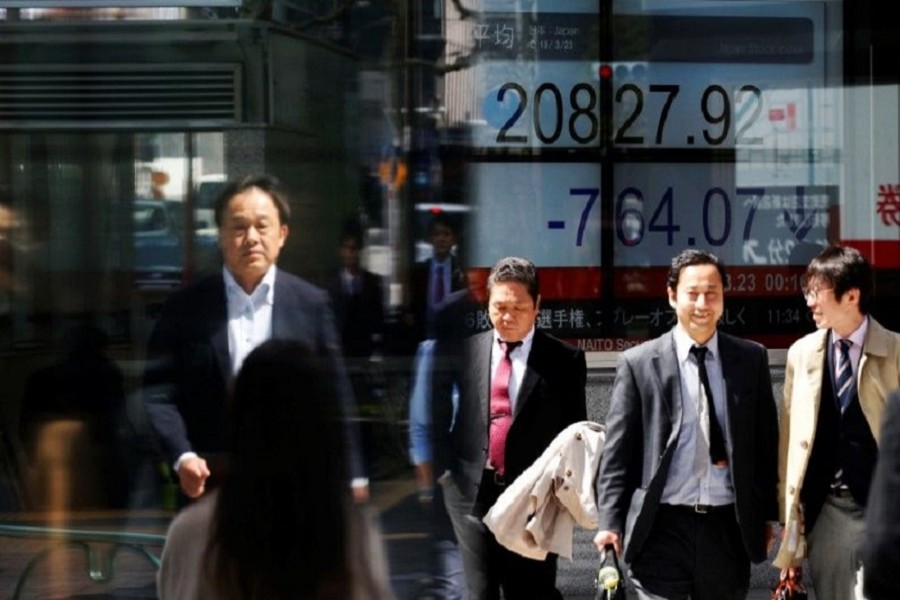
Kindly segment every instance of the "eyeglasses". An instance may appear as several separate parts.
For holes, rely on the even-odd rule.
[[[806,301],[811,302],[817,302],[820,292],[824,292],[834,289],[832,288],[802,288],[802,294]]]

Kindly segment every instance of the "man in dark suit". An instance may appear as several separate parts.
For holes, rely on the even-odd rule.
[[[384,298],[381,277],[363,268],[361,264],[361,254],[363,242],[363,232],[359,219],[349,219],[341,228],[339,254],[341,267],[328,287],[341,339],[345,362],[355,399],[360,407],[373,407],[378,404],[380,396],[373,373],[374,363],[373,358],[382,352],[384,321]],[[361,426],[361,435],[367,471],[371,473],[378,464],[377,428]]]
[[[900,404],[900,388],[891,393],[887,398],[880,438],[881,444],[866,511],[866,530],[861,551],[864,566],[863,577],[865,597],[869,600],[894,600],[900,597],[900,501]]]
[[[271,338],[298,340],[310,346],[316,353],[334,362],[347,419],[346,433],[355,498],[360,501],[367,497],[368,485],[362,470],[353,420],[353,399],[340,356],[340,346],[327,294],[309,283],[277,268],[275,264],[289,232],[290,205],[276,178],[258,174],[227,184],[215,206],[219,245],[224,259],[223,271],[169,296],[149,341],[144,381],[145,405],[164,452],[173,465],[183,493],[191,499],[204,494],[208,478],[225,465],[223,457],[227,392],[246,355],[256,346]],[[298,390],[298,402],[303,402],[303,390]]]
[[[508,257],[497,262],[488,279],[489,302],[487,312],[495,329],[441,345],[436,352],[433,412],[435,469],[462,553],[469,595],[472,600],[498,599],[501,587],[506,600],[563,598],[555,587],[557,557],[552,554],[542,561],[522,557],[501,546],[481,520],[505,488],[539,457],[561,431],[571,424],[586,419],[586,364],[584,352],[535,328],[540,302],[538,277],[534,264],[523,258]],[[453,412],[452,389],[455,382],[459,391],[458,408]]]
[[[356,360],[366,360],[381,350],[384,322],[384,294],[381,276],[361,267],[361,254],[363,243],[363,231],[358,221],[354,220],[344,224],[341,233],[339,249],[341,268],[330,284],[329,289],[340,334],[345,357]]]
[[[639,599],[744,599],[749,585],[750,563],[765,560],[772,533],[770,521],[777,520],[776,412],[766,350],[761,345],[717,331],[717,323],[724,311],[724,268],[713,254],[691,249],[673,258],[667,281],[668,300],[677,317],[677,325],[666,334],[620,354],[606,426],[607,434],[596,484],[600,530],[594,540],[600,550],[611,544],[623,557]]]
[[[412,329],[414,345],[425,339],[434,337],[434,315],[450,294],[457,291],[466,289],[467,285],[465,275],[458,260],[451,252],[457,241],[457,233],[451,220],[443,213],[436,213],[429,224],[429,240],[432,246],[433,253],[432,257],[415,265],[412,272],[410,309],[407,318]]]

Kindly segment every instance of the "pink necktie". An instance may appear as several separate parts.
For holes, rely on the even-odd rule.
[[[512,418],[511,413],[511,403],[509,393],[509,383],[512,370],[512,365],[510,353],[523,342],[509,342],[499,341],[500,348],[503,350],[504,354],[491,381],[490,390],[490,419],[489,442],[489,459],[491,465],[501,477],[505,472],[505,444]]]

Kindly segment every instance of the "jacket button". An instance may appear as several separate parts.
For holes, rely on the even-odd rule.
[[[804,440],[800,443],[800,447],[805,450],[809,449],[809,445],[808,441]]]
[[[788,490],[788,494],[790,495],[794,495],[795,491],[795,487],[793,486],[789,486]]]
[[[572,471],[569,469],[567,469],[566,472],[566,476],[569,477],[572,475]]]
[[[582,435],[579,433],[578,432],[575,436],[575,439],[580,441],[582,439]]]

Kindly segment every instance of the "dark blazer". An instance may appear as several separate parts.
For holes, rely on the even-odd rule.
[[[672,331],[624,352],[619,357],[609,412],[606,420],[607,434],[596,484],[599,513],[599,529],[624,533],[624,560],[629,563],[637,556],[652,526],[664,487],[682,419],[681,381]],[[718,342],[728,406],[727,424],[732,442],[729,459],[736,501],[736,511],[747,553],[754,563],[766,559],[765,522],[777,520],[777,418],[766,350],[759,344],[731,336],[719,331]]]
[[[900,520],[900,425],[900,390],[896,390],[887,397],[880,439],[879,458],[877,463],[866,510],[866,534],[861,547],[863,564],[864,594],[870,600],[893,600],[900,597]]]
[[[347,294],[340,272],[332,281],[329,289],[345,356],[356,358],[368,358],[378,349],[384,328],[384,296],[381,276],[366,270],[359,270],[359,291],[354,294]]]
[[[430,268],[434,259],[429,259],[416,263],[412,270],[410,310],[412,318],[413,335],[416,343],[426,338],[428,334],[428,289]],[[459,261],[455,256],[451,256],[450,261],[451,266],[450,289],[445,292],[449,295],[450,293],[467,288],[466,276],[460,265]]]
[[[231,362],[228,345],[226,292],[223,277],[220,272],[168,296],[149,342],[144,384],[144,400],[151,423],[169,460],[173,463],[183,452],[192,451],[202,455],[223,452],[225,443],[226,399],[231,377]],[[340,354],[340,346],[328,297],[324,291],[289,273],[279,269],[275,281],[272,321],[273,338],[298,340],[310,346],[314,352],[333,361],[347,422],[348,459],[351,477],[363,476],[355,420],[355,405]],[[298,390],[298,401],[302,401],[302,390]]]
[[[448,344],[436,350],[435,400],[432,405],[435,441],[435,473],[440,474],[449,469],[465,497],[474,501],[488,457],[488,448],[491,347],[493,340],[493,331],[487,331],[461,340],[457,346]],[[534,335],[525,373],[517,398],[506,445],[506,479],[510,483],[537,459],[559,433],[569,425],[586,419],[586,362],[584,352],[538,329]],[[449,431],[452,415],[450,392],[453,381],[459,381],[459,404],[453,431]]]

